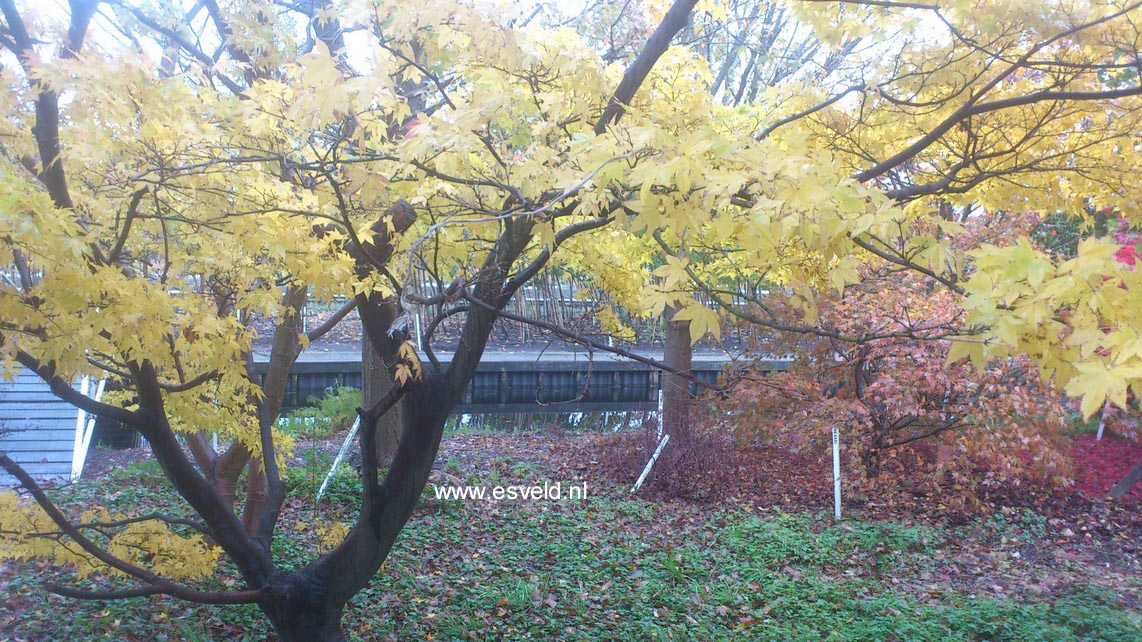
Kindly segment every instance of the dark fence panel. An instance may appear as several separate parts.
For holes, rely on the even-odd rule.
[[[613,361],[590,363],[581,359],[539,359],[522,353],[516,361],[502,355],[480,366],[456,409],[457,413],[486,412],[514,413],[551,411],[566,412],[612,411],[618,409],[653,409],[657,407],[661,376],[658,371],[644,365]],[[286,410],[305,405],[312,398],[321,398],[329,388],[361,386],[360,362],[348,360],[298,362],[290,375],[285,402]],[[717,382],[727,361],[707,359],[697,364],[693,374],[697,379],[712,384]],[[691,383],[691,394],[699,395],[706,389],[697,383]],[[783,369],[784,362],[775,359],[767,369]]]

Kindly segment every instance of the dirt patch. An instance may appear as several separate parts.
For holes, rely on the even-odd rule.
[[[148,445],[140,448],[120,449],[91,448],[86,457],[82,476],[83,480],[104,478],[112,471],[125,468],[133,463],[154,459]]]

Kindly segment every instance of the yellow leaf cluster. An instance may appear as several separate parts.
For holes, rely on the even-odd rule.
[[[127,524],[104,541],[102,537],[96,542],[114,556],[171,579],[189,579],[211,576],[222,553],[221,549],[209,544],[202,535],[183,536],[173,533],[164,522],[149,520]],[[15,491],[0,492],[0,559],[44,559],[58,566],[69,566],[81,579],[96,573],[122,576],[120,571],[107,566],[81,549],[77,544],[61,537],[55,524],[37,504],[21,502]],[[97,508],[86,511],[79,520],[80,524],[105,523],[115,519],[104,510]]]
[[[1007,247],[986,246],[974,253],[978,270],[965,285],[968,295],[963,305],[970,310],[969,322],[984,324],[992,328],[989,344],[957,349],[956,356],[972,356],[974,361],[1022,352],[1034,358],[1045,378],[1053,378],[1071,395],[1082,398],[1082,413],[1088,418],[1108,401],[1125,408],[1128,390],[1142,394],[1142,316],[1142,274],[1113,257],[1119,246],[1110,239],[1088,239],[1080,243],[1077,256],[1067,260],[1053,258],[1023,242]]]

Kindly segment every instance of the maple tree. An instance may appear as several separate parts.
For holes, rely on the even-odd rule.
[[[738,441],[782,444],[806,452],[827,453],[833,428],[841,427],[847,451],[864,475],[873,479],[886,472],[904,476],[916,470],[908,463],[930,458],[934,472],[944,474],[965,487],[982,464],[999,476],[1027,473],[1057,481],[1070,479],[1063,430],[1067,422],[1060,393],[1039,380],[1034,366],[1025,358],[992,361],[981,371],[964,359],[948,364],[949,342],[943,339],[969,334],[953,292],[932,292],[915,273],[901,273],[882,263],[863,268],[861,282],[818,300],[820,336],[785,333],[764,337],[754,349],[763,354],[794,354],[794,360],[787,372],[742,377],[722,406],[731,416]],[[795,315],[780,295],[772,295],[771,310],[795,323]]]
[[[797,20],[792,9],[784,4],[762,0],[733,0],[722,3],[706,3],[677,37],[694,53],[693,65],[704,59],[710,75],[703,78],[714,102],[734,106],[753,103],[762,91],[806,72],[822,83],[852,50],[855,40],[849,39],[836,51],[825,49],[806,26]],[[602,290],[626,309],[661,318],[663,326],[663,364],[670,369],[662,375],[661,431],[672,438],[671,452],[701,449],[693,434],[692,345],[711,331],[717,340],[720,329],[719,315],[709,307],[708,296],[691,297],[694,287],[687,279],[669,278],[669,271],[681,261],[708,261],[709,252],[693,251],[686,244],[686,228],[680,236],[671,229],[649,229],[625,237],[620,251],[627,265],[645,265],[646,272],[615,279],[612,273],[593,271]],[[628,4],[594,3],[578,14],[576,24],[605,59],[626,60],[637,52],[631,45],[645,29],[647,15]],[[612,313],[603,318],[607,328],[622,338],[633,334],[618,321],[618,315]],[[722,280],[728,288],[749,287],[739,279]],[[693,121],[679,121],[676,132],[683,132]],[[663,241],[663,233],[678,241],[672,248]],[[647,290],[662,299],[648,303]],[[631,288],[632,278],[643,287]],[[651,2],[649,12],[656,10]]]
[[[724,313],[783,330],[756,288],[727,288],[728,283],[780,283],[798,317],[792,329],[820,335],[817,300],[823,292],[854,287],[873,260],[917,273],[929,286],[958,296],[974,335],[952,343],[947,356],[976,364],[1026,353],[1047,378],[1079,397],[1087,415],[1142,383],[1138,274],[1115,259],[1112,239],[1086,238],[1071,258],[1054,257],[1023,240],[965,251],[954,244],[960,225],[939,216],[930,198],[995,210],[1076,211],[1093,199],[1136,224],[1138,131],[1137,4],[997,2],[982,20],[974,3],[813,2],[790,5],[826,53],[869,43],[840,81],[795,73],[739,105],[715,99],[709,61],[690,47],[670,47],[698,2],[646,3],[647,34],[628,65],[608,65],[573,30],[532,26],[528,13],[461,3],[426,6],[368,0],[288,3],[206,1],[182,6],[72,0],[66,25],[9,0],[1,0],[4,67],[0,259],[17,277],[0,287],[0,356],[6,373],[21,365],[39,373],[62,399],[135,429],[147,439],[173,487],[201,518],[201,533],[186,536],[152,518],[135,517],[112,536],[91,527],[107,517],[63,515],[39,486],[3,455],[0,463],[26,487],[38,507],[5,497],[3,553],[119,572],[134,582],[127,588],[52,590],[83,599],[165,594],[193,601],[258,604],[283,640],[340,640],[343,606],[379,569],[427,480],[447,415],[475,370],[492,327],[512,295],[543,270],[557,266],[592,274],[617,303],[652,316],[674,307],[695,338],[718,330]],[[324,327],[301,333],[297,314],[308,298],[328,301],[353,297],[335,318],[355,310],[397,385],[361,413],[362,509],[339,546],[296,571],[278,569],[272,551],[284,497],[281,470],[286,439],[274,429],[290,365]],[[407,337],[407,313],[415,306],[436,306],[438,319],[463,315],[459,347],[447,366],[434,355],[429,323],[420,359]],[[269,371],[260,382],[248,370],[254,313],[275,321]],[[214,575],[219,550],[236,565],[242,590],[199,590],[177,583],[180,577]],[[379,418],[398,405],[402,433],[387,473],[374,448]],[[67,385],[82,374],[112,377],[122,392],[100,402]],[[180,552],[177,563],[156,564],[131,546],[143,540],[154,549]],[[425,269],[436,286],[423,291],[409,285],[414,270]],[[35,535],[52,525],[83,551]],[[208,431],[231,445],[219,454],[205,444]],[[120,36],[88,37],[93,24]],[[931,24],[943,24],[943,38],[927,35]],[[236,485],[246,469],[242,511]],[[657,261],[652,280],[639,268]]]
[[[729,169],[734,162],[709,151],[719,140],[716,130],[693,134],[703,124],[677,115],[674,139],[688,142],[690,167],[670,165],[678,181],[640,190],[651,204],[629,222],[620,255],[655,269],[633,298],[634,309],[679,310],[692,338],[719,331],[719,319],[732,318],[771,330],[818,337],[823,331],[816,319],[819,292],[858,283],[863,264],[881,260],[915,272],[964,299],[975,331],[954,345],[952,356],[971,355],[976,366],[1027,352],[1035,357],[1043,378],[1053,378],[1082,400],[1087,417],[1105,403],[1125,404],[1127,387],[1139,384],[1135,348],[1137,317],[1129,313],[1138,293],[1124,283],[1135,278],[1107,256],[1129,251],[1102,228],[1067,256],[998,236],[966,253],[962,225],[980,213],[1080,212],[1083,227],[1100,222],[1092,213],[1103,210],[1123,211],[1125,225],[1138,216],[1131,176],[1138,147],[1131,131],[1138,126],[1137,47],[1130,34],[1139,6],[1127,2],[1098,10],[1083,3],[1005,3],[987,6],[987,19],[977,19],[978,3],[792,2],[791,19],[814,25],[810,39],[784,42],[784,52],[807,51],[782,61],[772,81],[760,81],[756,65],[741,58],[767,53],[785,5],[736,1],[690,34],[710,68],[692,61],[705,76],[688,99],[705,102],[723,125],[759,140],[771,167],[784,162],[792,179],[751,185],[746,163],[729,172],[747,186],[729,208],[709,206],[718,187],[711,168]],[[802,313],[798,320],[771,315],[767,294],[774,286],[792,291]],[[1083,269],[1081,280],[1107,275],[1096,288],[1118,300],[1099,309],[1102,298],[1071,278],[1073,269]],[[1048,275],[1058,277],[1038,298],[997,291],[995,280],[1024,291],[1035,290]],[[736,69],[749,91],[725,92],[727,77]],[[759,29],[765,37],[754,43],[732,35]],[[620,298],[632,288],[623,283],[612,290]],[[697,93],[703,86],[714,94],[711,100]],[[680,95],[676,85],[659,89]]]
[[[929,461],[935,473],[945,473],[962,488],[972,484],[971,475],[982,466],[1000,476],[1030,474],[1059,483],[1071,480],[1084,471],[1074,471],[1065,457],[1071,446],[1065,435],[1071,413],[1060,392],[1042,380],[1026,357],[990,360],[982,370],[961,359],[949,360],[950,343],[979,334],[965,323],[966,315],[954,290],[934,287],[917,273],[902,272],[883,262],[863,267],[860,282],[818,298],[818,321],[812,333],[805,330],[762,335],[754,350],[762,355],[787,354],[795,358],[789,371],[762,378],[751,375],[736,381],[733,395],[721,406],[733,415],[735,434],[740,441],[769,440],[816,454],[828,449],[831,428],[842,427],[847,448],[865,474],[876,478],[888,460],[896,474],[914,473],[917,459]],[[1066,257],[1076,256],[1083,220],[1056,214],[1044,219],[1035,214],[985,213],[962,217],[964,229],[953,244],[960,253],[984,240],[1006,245],[1026,236],[1047,252]],[[1121,218],[1108,211],[1101,213],[1100,227],[1121,245],[1115,259],[1127,265],[1137,239]],[[768,297],[766,311],[754,310],[796,328],[796,309],[779,292]],[[1131,476],[1110,495],[1120,498],[1133,482]],[[1127,438],[1135,437],[1127,417],[1121,424]],[[1104,418],[1118,413],[1110,406],[1103,409]],[[900,458],[893,450],[912,451]]]
[[[16,64],[6,65],[4,256],[19,278],[0,294],[0,355],[9,371],[18,363],[45,378],[62,399],[142,433],[175,489],[202,519],[191,536],[171,531],[179,521],[162,516],[117,518],[118,532],[98,513],[72,520],[54,507],[46,491],[3,454],[0,462],[27,490],[38,506],[6,500],[4,554],[73,563],[82,577],[95,568],[134,580],[128,588],[86,589],[53,585],[61,595],[102,599],[164,594],[199,602],[258,604],[283,640],[344,639],[339,620],[344,605],[378,570],[426,483],[446,418],[476,368],[496,316],[515,291],[546,266],[560,242],[607,224],[622,201],[588,180],[632,153],[582,150],[581,137],[620,113],[687,16],[690,4],[674,10],[627,73],[611,76],[570,32],[516,31],[474,6],[446,6],[433,11],[378,3],[291,5],[202,2],[176,15],[110,2],[113,23],[138,49],[85,37],[101,3],[73,2],[62,49],[50,47],[50,20],[5,1],[3,41]],[[276,568],[272,547],[285,495],[281,469],[286,440],[274,427],[291,363],[327,326],[302,333],[297,319],[306,299],[348,294],[397,385],[361,413],[362,509],[340,545],[295,572]],[[422,364],[407,337],[403,315],[408,306],[460,302],[440,315],[466,314],[459,347],[445,367],[425,344],[429,363]],[[269,370],[260,382],[247,371],[253,330],[244,320],[256,313],[275,321]],[[236,565],[244,590],[197,590],[176,580],[212,574],[221,551]],[[378,420],[399,405],[402,436],[386,473],[374,447]],[[111,377],[124,391],[101,402],[79,394],[67,384],[80,373]],[[412,292],[405,277],[419,266],[442,285],[434,292]],[[345,38],[366,33],[364,63],[351,60]],[[142,542],[178,563],[157,564],[136,547]],[[204,442],[208,430],[233,444],[218,454]],[[238,512],[235,482],[246,467],[245,506]],[[156,66],[142,39],[162,45],[162,59]],[[52,526],[80,548],[58,544]],[[221,43],[214,53],[202,49],[204,40]]]

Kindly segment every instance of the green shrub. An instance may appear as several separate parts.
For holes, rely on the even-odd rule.
[[[321,439],[349,428],[357,417],[357,410],[361,404],[361,393],[359,389],[348,387],[328,388],[323,398],[310,397],[308,406],[292,411],[278,420],[279,428],[288,435],[299,438],[310,439]]]

